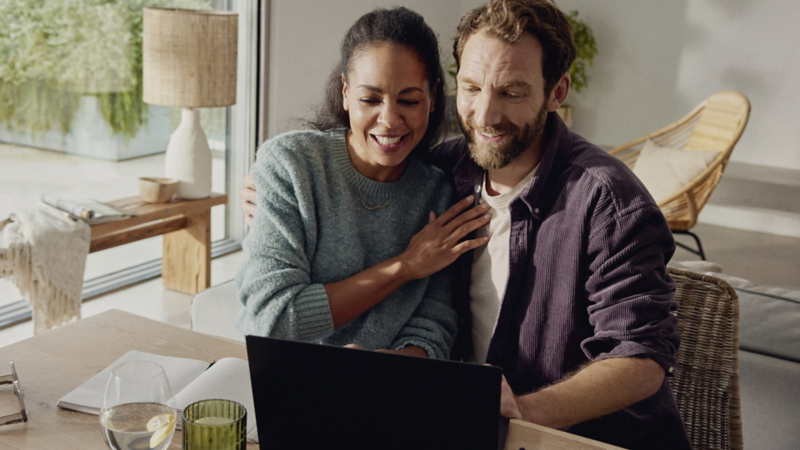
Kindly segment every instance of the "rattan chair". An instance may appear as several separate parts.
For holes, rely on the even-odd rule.
[[[738,297],[732,287],[720,279],[691,272],[670,268],[667,272],[676,280],[676,299],[679,303],[677,314],[681,344],[676,356],[678,368],[675,376],[670,379],[670,384],[694,450],[717,449],[743,449],[743,444],[739,389],[738,354],[738,336],[739,312]]]
[[[610,151],[614,155],[633,168],[644,144],[649,139],[658,145],[689,151],[714,151],[720,153],[706,169],[685,186],[667,198],[660,201],[659,206],[664,214],[672,231],[677,234],[687,234],[694,238],[697,250],[681,243],[676,244],[706,260],[699,237],[689,230],[696,225],[699,213],[720,180],[731,153],[746,125],[749,117],[750,107],[748,99],[739,92],[727,91],[713,94],[680,120],[659,130],[636,139]]]

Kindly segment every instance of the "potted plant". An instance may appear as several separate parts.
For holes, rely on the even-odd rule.
[[[597,53],[597,49],[596,42],[591,29],[585,22],[578,18],[578,11],[574,10],[567,15],[567,17],[574,31],[574,39],[577,49],[577,53],[576,58],[569,70],[569,72],[572,82],[571,87],[575,92],[579,92],[587,86],[587,79],[586,72],[587,66],[593,66],[593,60]],[[560,107],[557,111],[568,126],[572,126],[572,107],[565,104]]]

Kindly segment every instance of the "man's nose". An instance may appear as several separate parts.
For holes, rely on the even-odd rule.
[[[388,128],[394,127],[398,125],[403,121],[396,106],[388,102],[386,102],[382,108],[378,119],[378,123]]]
[[[494,96],[490,92],[482,91],[477,97],[475,103],[475,110],[474,121],[477,126],[483,128],[494,126],[500,123],[502,115],[499,109],[499,106]]]

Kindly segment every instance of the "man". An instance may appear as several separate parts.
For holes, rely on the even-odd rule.
[[[642,185],[624,165],[568,129],[554,112],[565,101],[571,81],[567,71],[577,53],[565,15],[547,0],[492,0],[488,5],[468,12],[460,22],[453,51],[458,65],[457,109],[464,136],[446,141],[435,149],[434,160],[451,178],[462,198],[475,194],[476,202],[489,203],[492,221],[478,232],[490,237],[488,245],[460,258],[461,281],[457,287],[462,322],[456,351],[462,358],[504,368],[501,413],[628,448],[690,448],[666,376],[674,372],[674,353],[679,341],[675,328],[674,284],[664,268],[675,248],[666,220]],[[246,201],[254,197],[247,187],[240,194]],[[242,204],[246,213],[252,213],[254,205]]]

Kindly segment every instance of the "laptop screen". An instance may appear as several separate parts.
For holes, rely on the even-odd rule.
[[[260,446],[270,450],[299,449],[497,449],[501,377],[500,368],[439,360],[251,336],[246,339]]]

